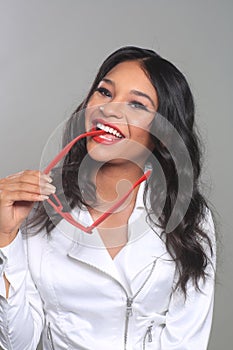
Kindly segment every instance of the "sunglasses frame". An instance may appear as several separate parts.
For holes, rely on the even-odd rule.
[[[107,211],[101,215],[98,219],[94,221],[92,225],[88,226],[85,226],[76,221],[69,212],[63,212],[63,206],[56,194],[51,194],[56,203],[54,203],[50,198],[46,200],[54,210],[63,218],[74,226],[78,228],[87,233],[92,233],[93,229],[99,225],[120,207],[125,201],[137,186],[138,186],[144,181],[148,179],[151,173],[151,170],[147,170],[140,179],[136,181],[124,196]],[[76,142],[77,143],[81,138],[90,137],[106,133],[102,130],[94,130],[96,131],[91,131],[84,133],[80,135],[75,138],[62,149],[58,154],[49,164],[44,170],[44,174],[49,174],[50,172],[70,150]]]

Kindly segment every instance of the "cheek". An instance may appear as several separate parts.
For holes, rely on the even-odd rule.
[[[153,151],[155,147],[153,140],[149,132],[148,131],[136,128],[134,128],[134,135],[132,131],[131,137],[132,135],[131,139],[137,143],[133,145],[134,150],[136,151],[136,148],[139,153],[143,153],[145,151]],[[138,148],[137,146],[138,144]]]
[[[89,128],[91,125],[91,120],[94,112],[97,110],[96,105],[89,103],[88,104],[86,108],[84,116],[85,120],[85,124],[86,128]]]
[[[142,120],[134,120],[129,126],[131,137],[136,140],[136,139],[139,140],[145,141],[143,143],[148,141],[151,137],[150,131],[151,129],[152,120],[151,119],[149,120],[144,120],[142,123]]]
[[[141,143],[145,145],[149,150],[150,148],[150,150],[154,148],[154,143],[151,136],[148,132],[146,132],[142,134],[139,137],[139,138],[141,141]]]
[[[87,105],[87,108],[92,108],[97,105],[101,104],[101,102],[102,100],[100,96],[95,93],[90,97],[90,98]]]
[[[85,113],[85,117],[84,115],[85,121],[85,127],[87,131],[90,127],[90,115],[87,111],[86,109]]]
[[[132,128],[137,128],[142,131],[147,132],[149,132],[151,129],[154,119],[154,115],[144,112],[138,113],[137,111],[137,115],[135,112],[134,114],[132,113],[127,115],[127,120],[130,126],[132,126]]]

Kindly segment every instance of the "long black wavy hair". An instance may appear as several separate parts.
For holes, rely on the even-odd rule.
[[[176,262],[179,277],[177,284],[185,294],[188,280],[192,280],[197,289],[200,278],[206,279],[205,270],[208,263],[208,255],[205,251],[203,240],[208,245],[212,255],[212,248],[210,239],[200,224],[205,219],[207,204],[199,190],[200,162],[201,158],[200,145],[194,121],[195,108],[193,98],[188,84],[183,74],[171,63],[153,51],[142,48],[128,46],[119,49],[110,55],[102,64],[86,98],[72,114],[66,125],[63,138],[63,145],[65,145],[78,135],[85,131],[84,118],[83,112],[90,98],[97,88],[98,84],[110,70],[118,64],[125,61],[138,61],[150,80],[157,93],[158,99],[158,107],[157,114],[161,115],[165,121],[174,126],[183,141],[180,146],[178,141],[175,145],[171,144],[176,141],[171,133],[166,133],[166,126],[154,119],[151,132],[155,145],[153,156],[148,159],[155,175],[151,176],[145,189],[144,201],[148,216],[148,221],[153,230],[157,226],[161,227],[168,251]],[[54,171],[54,182],[56,186],[56,177],[62,176],[62,188],[57,187],[57,194],[63,197],[69,208],[80,207],[85,201],[82,195],[84,189],[88,192],[87,180],[88,172],[78,179],[79,171],[82,161],[87,155],[86,142],[84,138],[74,146],[67,155],[62,167]],[[50,212],[46,204],[39,204],[36,213],[31,222],[33,226],[37,226],[38,230],[46,228],[48,233],[53,229],[55,225],[61,219],[55,212]],[[164,199],[164,193],[160,186],[160,178],[157,171],[157,164],[153,159],[159,161],[166,183],[166,190],[165,201],[162,211],[158,212],[159,204]],[[171,232],[167,233],[167,225],[171,216],[179,223]],[[187,163],[186,158],[182,161],[182,155],[184,144],[190,158],[191,168]],[[187,188],[191,186],[191,195],[188,199],[189,204],[186,210],[184,205],[187,201]],[[159,127],[164,134],[163,141],[156,136]],[[146,197],[149,192],[150,208],[146,206]],[[177,151],[172,156],[170,150],[174,145]],[[178,191],[180,178],[182,181],[183,187]],[[179,169],[175,166],[179,161]]]

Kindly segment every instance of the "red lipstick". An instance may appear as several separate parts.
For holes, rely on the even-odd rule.
[[[101,119],[97,119],[93,121],[93,129],[91,130],[102,130],[103,132],[103,134],[101,135],[97,135],[93,136],[93,140],[96,142],[106,145],[111,145],[116,143],[120,141],[124,138],[125,138],[119,128],[112,124],[108,123]]]

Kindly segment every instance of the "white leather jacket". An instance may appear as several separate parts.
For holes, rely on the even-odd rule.
[[[43,350],[49,350],[145,350],[203,350],[207,348],[212,318],[214,287],[214,268],[209,264],[208,268],[209,276],[205,283],[200,283],[202,292],[198,292],[189,281],[186,301],[179,290],[173,292],[176,279],[175,264],[166,250],[165,244],[159,237],[146,223],[141,191],[139,190],[136,206],[129,222],[129,242],[113,260],[107,252],[96,230],[90,235],[82,232],[62,220],[49,236],[44,232],[23,238],[20,232],[10,245],[0,250],[1,275],[5,274],[11,285],[8,299],[5,298],[5,288],[3,278],[0,279],[0,346],[7,350],[35,350],[42,332]],[[203,224],[213,239],[214,229],[210,214]],[[91,219],[87,211],[75,211],[82,222],[90,223]]]

